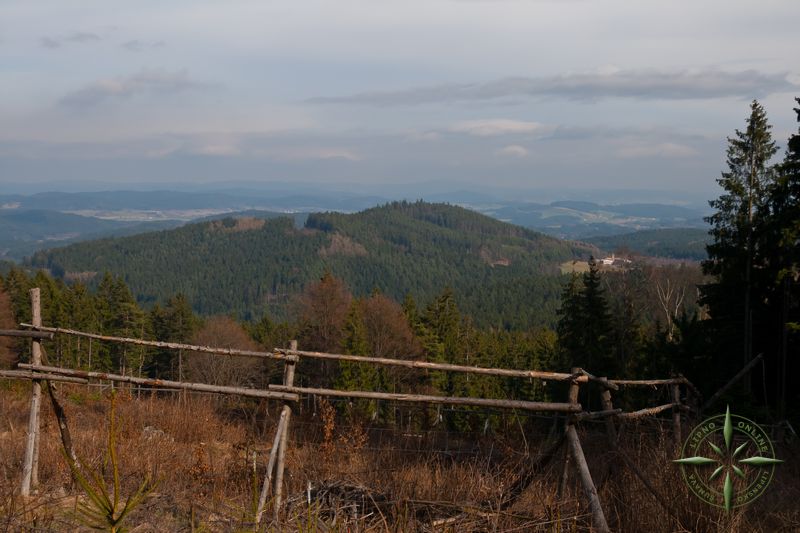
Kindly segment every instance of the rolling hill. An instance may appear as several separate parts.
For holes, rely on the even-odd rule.
[[[598,236],[626,234],[639,230],[652,230],[666,228],[706,228],[707,224],[703,220],[704,213],[698,210],[681,206],[652,203],[637,203],[605,205],[584,201],[557,201],[549,204],[527,203],[511,203],[479,209],[483,213],[508,222],[530,228],[560,238],[584,240]]]
[[[172,220],[152,222],[143,222],[108,220],[55,211],[51,210],[15,208],[16,209],[0,209],[0,259],[20,259],[38,250],[49,246],[114,235],[121,236],[174,227],[182,223]]]
[[[365,295],[377,289],[400,301],[409,293],[423,304],[448,287],[452,288],[463,311],[473,316],[478,324],[511,327],[524,327],[553,323],[561,289],[558,265],[563,261],[590,255],[592,247],[568,242],[496,220],[467,209],[444,204],[396,202],[354,214],[320,213],[310,214],[303,227],[298,227],[293,219],[227,218],[129,237],[96,240],[36,253],[28,262],[31,266],[51,269],[54,274],[68,278],[91,279],[105,271],[122,275],[142,303],[161,301],[178,291],[186,295],[199,313],[236,313],[247,319],[267,311],[281,317],[290,312],[293,297],[326,271],[344,279],[355,295]]]
[[[707,258],[706,245],[711,241],[707,229],[691,228],[663,228],[665,229],[645,230],[618,235],[595,237],[586,240],[609,253],[622,249],[626,249],[641,255],[679,259],[703,260]]]

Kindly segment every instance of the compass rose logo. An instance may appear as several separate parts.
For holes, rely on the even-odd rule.
[[[731,414],[728,406],[725,415],[719,415],[709,418],[693,429],[683,446],[681,458],[673,461],[680,464],[684,480],[696,496],[709,504],[729,510],[748,504],[763,494],[772,479],[776,465],[784,461],[776,459],[772,444],[763,429],[753,422],[743,417]]]

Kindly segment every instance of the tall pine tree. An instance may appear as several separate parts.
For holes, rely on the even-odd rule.
[[[702,287],[702,303],[707,305],[711,319],[710,325],[718,346],[717,363],[733,372],[753,358],[754,348],[754,318],[761,325],[766,318],[762,308],[763,300],[757,297],[766,282],[762,267],[768,260],[760,237],[765,225],[764,213],[768,211],[769,192],[775,181],[776,173],[771,161],[778,149],[773,140],[765,111],[757,101],[753,100],[744,130],[736,130],[734,137],[728,138],[727,159],[728,168],[717,181],[724,191],[718,199],[709,202],[716,212],[706,219],[711,225],[712,243],[707,246],[709,259],[703,262],[703,273],[714,276],[715,281]]]
[[[598,266],[592,256],[589,261],[589,270],[580,277],[574,276],[566,287],[562,296],[562,306],[559,312],[560,317],[557,328],[558,338],[562,361],[567,366],[579,366],[597,375],[616,375],[617,368],[610,341],[612,330],[611,320]]]

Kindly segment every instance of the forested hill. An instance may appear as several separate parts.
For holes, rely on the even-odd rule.
[[[98,280],[106,270],[123,276],[141,303],[161,301],[178,292],[185,294],[200,314],[236,314],[246,319],[267,312],[279,317],[288,314],[293,300],[309,282],[319,279],[326,270],[343,279],[356,295],[365,295],[376,289],[400,301],[408,294],[425,304],[448,287],[454,291],[463,312],[472,316],[478,324],[514,327],[553,324],[561,290],[559,263],[575,258],[586,258],[592,252],[590,248],[550,237],[458,207],[442,204],[396,202],[354,214],[318,213],[309,216],[304,227],[298,229],[291,218],[267,220],[231,218],[186,226],[172,230],[85,242],[37,253],[30,259],[31,266],[49,268],[53,274],[70,279]]]

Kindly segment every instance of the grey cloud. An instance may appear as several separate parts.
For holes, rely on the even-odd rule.
[[[201,87],[204,85],[190,79],[186,71],[169,72],[160,70],[144,70],[131,76],[99,80],[66,95],[59,102],[63,107],[86,108],[95,106],[109,100],[129,98],[136,95],[151,93],[176,93]]]
[[[41,37],[39,42],[43,47],[53,49],[59,48],[66,43],[70,43],[83,44],[101,40],[100,36],[94,33],[84,32],[75,32],[65,36],[54,37],[50,36]]]
[[[485,83],[467,84],[446,84],[395,91],[372,92],[340,97],[318,97],[307,100],[312,103],[331,104],[344,103],[383,106],[494,100],[523,96],[560,97],[572,100],[593,100],[607,98],[659,99],[668,100],[706,99],[726,97],[747,98],[759,98],[772,93],[799,90],[800,86],[787,80],[788,73],[764,73],[754,70],[731,72],[714,69],[674,71],[633,70],[598,73],[570,74],[536,78],[520,77],[506,78]]]
[[[165,46],[164,41],[160,41],[148,42],[135,39],[121,44],[120,47],[121,47],[131,52],[140,52],[147,49],[154,48],[159,48]]]
[[[59,40],[48,37],[43,37],[40,39],[40,43],[43,47],[53,49],[59,48],[61,46],[61,42]]]
[[[85,32],[76,32],[66,37],[63,40],[68,42],[83,43],[101,40],[101,37],[97,34]]]

